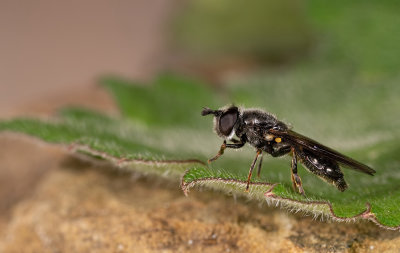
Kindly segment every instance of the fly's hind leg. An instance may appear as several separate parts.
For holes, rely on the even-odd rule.
[[[294,190],[298,191],[301,195],[305,196],[305,194],[304,190],[302,186],[301,178],[298,176],[297,171],[297,156],[296,152],[294,148],[291,149],[292,153],[291,170],[291,177],[293,185]]]

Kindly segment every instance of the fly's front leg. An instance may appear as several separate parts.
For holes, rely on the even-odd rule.
[[[297,156],[296,152],[294,148],[291,149],[292,154],[291,169],[291,176],[293,184],[294,189],[299,191],[300,194],[304,196],[306,195],[302,186],[301,178],[298,176],[297,171]]]
[[[245,143],[241,142],[231,144],[227,144],[225,139],[223,143],[221,146],[219,151],[216,156],[208,160],[208,163],[210,163],[216,160],[222,155],[224,154],[224,150],[227,148],[231,148],[236,149],[243,147]]]
[[[248,178],[247,183],[246,190],[244,191],[248,192],[249,190],[249,186],[253,170],[257,161],[258,157],[262,152],[261,150],[258,150],[256,154],[256,156],[253,161],[249,170]]]
[[[216,156],[215,156],[207,161],[209,162],[207,163],[210,163],[216,160],[222,155],[224,154],[224,150],[226,149],[226,141],[224,140],[223,144],[221,146],[219,151]]]

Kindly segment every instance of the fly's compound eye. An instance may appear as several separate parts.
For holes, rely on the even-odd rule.
[[[234,108],[231,108],[223,114],[221,116],[219,120],[219,129],[220,133],[226,136],[229,136],[232,131],[235,124],[238,118],[238,108],[236,107],[232,107]]]

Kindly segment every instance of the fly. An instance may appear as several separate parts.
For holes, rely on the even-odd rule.
[[[340,168],[342,166],[368,174],[372,176],[376,171],[368,166],[357,161],[338,152],[292,130],[284,123],[280,121],[273,115],[265,111],[254,109],[245,109],[234,106],[213,110],[205,107],[201,113],[203,117],[210,114],[214,115],[214,131],[224,140],[217,155],[208,160],[209,163],[219,158],[224,152],[226,148],[238,149],[242,147],[247,143],[256,148],[256,155],[250,167],[247,182],[246,191],[248,191],[253,171],[258,159],[259,159],[257,176],[260,176],[263,158],[263,154],[267,153],[274,157],[278,157],[289,154],[292,156],[291,165],[291,177],[294,189],[304,196],[305,194],[301,180],[297,171],[297,165],[298,161],[304,165],[308,170],[325,181],[333,185],[342,192],[346,190],[348,186],[344,179],[344,176]]]

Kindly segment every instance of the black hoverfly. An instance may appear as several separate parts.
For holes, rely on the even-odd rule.
[[[287,154],[292,155],[291,166],[291,177],[294,189],[303,195],[305,194],[300,177],[297,173],[297,161],[300,161],[308,170],[327,182],[334,185],[338,190],[342,191],[346,190],[347,186],[340,165],[371,175],[376,172],[374,169],[317,142],[307,137],[293,131],[284,123],[280,121],[273,115],[267,112],[256,109],[244,109],[234,106],[230,106],[215,110],[205,107],[202,111],[202,116],[211,114],[214,115],[214,130],[224,140],[217,155],[208,160],[209,163],[219,158],[224,152],[226,148],[238,149],[242,147],[247,143],[256,148],[256,155],[250,167],[248,177],[246,191],[248,191],[253,170],[259,157],[258,174],[259,177],[262,165],[263,153],[266,152],[274,157],[278,157]]]

